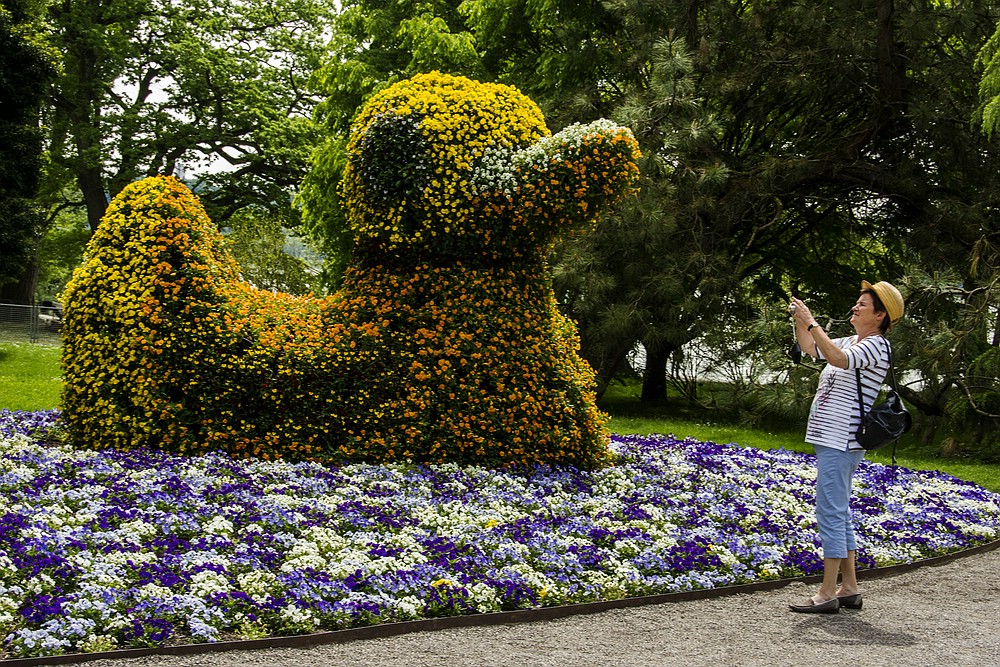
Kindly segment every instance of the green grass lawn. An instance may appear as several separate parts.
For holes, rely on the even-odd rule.
[[[12,410],[37,410],[52,409],[58,407],[61,385],[59,361],[60,349],[56,347],[26,343],[0,343],[0,407]]]
[[[668,434],[719,443],[733,443],[765,449],[782,448],[803,452],[812,452],[812,447],[803,442],[804,424],[772,429],[753,429],[724,423],[701,420],[675,406],[642,406],[630,395],[619,393],[601,405],[612,417],[609,428],[617,434]],[[15,410],[40,410],[58,408],[61,385],[58,348],[33,344],[0,343],[0,408]],[[1000,493],[1000,466],[963,458],[944,458],[938,455],[933,447],[920,447],[912,436],[908,435],[900,440],[897,450],[898,465],[917,470],[939,470]],[[892,461],[890,448],[867,454],[869,459],[888,464]],[[676,418],[673,414],[682,414],[684,418]]]

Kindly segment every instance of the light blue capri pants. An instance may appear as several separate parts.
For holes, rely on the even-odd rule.
[[[817,445],[815,448],[817,465],[816,498],[816,515],[819,534],[823,550],[824,558],[847,558],[849,551],[857,550],[850,509],[851,487],[853,474],[864,457],[865,450],[843,450]]]

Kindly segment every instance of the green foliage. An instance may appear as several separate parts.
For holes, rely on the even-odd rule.
[[[1000,311],[1000,271],[991,263],[990,273],[978,276],[968,273],[964,279],[952,272],[930,273],[913,270],[906,284],[908,294],[906,319],[893,335],[894,346],[903,362],[904,372],[910,379],[903,391],[904,398],[918,409],[921,435],[927,441],[943,439],[942,448],[950,454],[973,453],[983,459],[1000,460],[1000,406],[996,403],[1000,390],[1000,339],[997,334],[997,318]]]
[[[996,148],[965,124],[940,121],[976,104],[973,63],[984,27],[994,20],[966,5],[905,6],[877,15],[852,3],[734,6],[724,2],[700,3],[697,13],[680,14],[688,7],[622,1],[606,5],[621,44],[626,42],[643,64],[637,81],[626,73],[616,79],[620,96],[590,97],[591,109],[603,101],[616,105],[616,119],[633,127],[644,151],[642,209],[622,212],[620,221],[568,248],[557,273],[570,312],[581,321],[584,354],[608,381],[622,366],[621,358],[637,340],[645,345],[652,370],[668,368],[680,344],[693,341],[721,360],[735,350],[759,354],[768,341],[753,332],[763,313],[798,292],[826,316],[838,317],[853,303],[860,278],[900,280],[913,268],[957,268],[963,290],[980,298],[966,307],[989,325],[996,311],[986,293],[994,293],[997,189]],[[748,382],[738,403],[748,413],[782,408],[781,394]],[[580,93],[572,84],[552,90],[569,109]],[[966,372],[964,364],[929,382],[950,386]],[[921,374],[927,366],[907,361],[908,345],[901,345],[902,368]],[[982,328],[964,329],[989,346]]]
[[[303,175],[317,135],[310,113],[316,101],[306,83],[320,60],[323,33],[335,8],[328,3],[300,0],[273,2],[218,0],[178,3],[161,0],[83,0],[50,5],[51,42],[63,56],[62,73],[52,100],[50,145],[55,177],[69,176],[82,194],[91,228],[96,229],[110,196],[144,175],[186,172],[197,175],[210,162],[226,168],[202,176],[199,188],[214,219],[223,224],[234,211],[249,205],[285,209],[293,188]],[[54,202],[78,206],[78,201]]]
[[[90,230],[82,213],[78,211],[66,211],[57,215],[47,224],[45,236],[40,242],[38,251],[39,267],[38,285],[36,291],[36,302],[47,300],[58,301],[74,269],[81,263],[84,249],[90,237]]]
[[[46,89],[55,72],[48,54],[32,40],[31,18],[22,2],[4,2],[0,7],[0,246],[4,247],[0,259],[0,285],[19,278],[28,262],[43,227],[44,219],[30,200],[36,194],[42,165],[42,136],[39,127],[40,110]]]
[[[341,290],[328,298],[298,297],[255,289],[238,278],[238,269],[199,202],[174,178],[151,177],[130,185],[115,199],[88,246],[85,264],[74,274],[65,298],[63,412],[73,443],[123,449],[146,446],[191,453],[221,449],[233,455],[333,461],[450,461],[487,465],[568,464],[590,468],[607,462],[606,435],[591,387],[593,374],[578,355],[575,326],[557,311],[545,258],[555,233],[585,227],[628,193],[637,173],[635,143],[628,131],[604,121],[544,138],[539,109],[515,90],[435,73],[399,83],[371,101],[349,144],[348,176],[343,185],[348,224],[358,238]],[[419,170],[404,172],[427,186],[421,189],[398,179],[397,162],[376,160],[369,151],[388,152],[398,158],[435,168],[429,180]]]
[[[629,34],[616,9],[617,3],[586,0],[581,2],[565,0],[467,0],[459,5],[459,9],[479,48],[482,65],[497,80],[518,85],[541,106],[554,128],[611,114],[624,89],[640,78],[647,65],[643,43]],[[635,23],[659,27],[666,3],[639,3],[644,13]]]
[[[692,164],[678,164],[666,153],[694,140],[688,131],[711,132],[697,111],[698,101],[694,94],[691,61],[683,45],[672,39],[656,43],[647,100],[656,100],[646,105],[638,96],[623,102],[617,119],[635,129],[643,151],[639,200],[591,234],[565,244],[556,256],[558,291],[564,295],[563,306],[581,325],[584,339],[583,354],[598,370],[600,386],[604,387],[622,368],[625,353],[641,341],[649,354],[670,353],[688,341],[701,325],[694,296],[702,280],[702,299],[709,300],[708,281],[715,274],[700,247],[689,243],[693,230],[678,219],[676,172],[697,168]],[[716,186],[719,175],[708,171],[700,180],[708,187]]]
[[[5,250],[0,255],[0,286],[15,281],[21,276],[29,262],[39,234],[44,226],[44,216],[25,198],[13,196],[6,196],[0,192],[0,242]]]
[[[315,291],[316,287],[310,268],[302,258],[292,256],[286,250],[288,232],[281,219],[266,211],[257,209],[242,209],[229,219],[230,230],[226,237],[229,250],[240,267],[243,278],[258,289],[299,294]]]
[[[984,43],[977,56],[976,65],[983,71],[979,83],[979,98],[980,104],[972,116],[973,122],[979,123],[985,133],[991,137],[1000,125],[1000,24],[998,24],[995,31],[989,39]]]
[[[434,71],[480,78],[479,60],[471,34],[466,28],[458,8],[463,4],[457,0],[436,0],[430,1],[402,0],[390,3],[367,0],[350,0],[341,3],[341,12],[331,22],[332,37],[328,56],[314,78],[314,85],[330,96],[317,107],[317,116],[330,136],[346,137],[356,113],[373,94],[412,75]]]
[[[414,2],[410,1],[388,3],[363,1],[341,2],[341,12],[330,24],[333,35],[329,47],[329,55],[313,76],[312,85],[329,96],[316,107],[315,117],[325,130],[325,137],[313,156],[311,166],[298,191],[297,202],[302,208],[304,227],[312,240],[325,253],[324,282],[329,288],[337,286],[347,265],[353,241],[336,187],[347,164],[347,141],[352,122],[358,111],[371,96],[408,76],[435,71],[489,79],[479,66],[479,58],[470,32],[465,30],[457,1]],[[364,43],[376,48],[359,48]]]
[[[453,33],[447,21],[429,11],[424,11],[418,15],[401,21],[397,35],[403,49],[411,54],[411,59],[404,71],[413,72],[440,70],[456,73],[470,73],[475,72],[479,63],[479,58],[474,40],[469,32]]]
[[[338,287],[348,263],[353,242],[353,238],[347,223],[343,206],[336,184],[340,182],[347,162],[347,137],[330,136],[321,144],[313,155],[311,167],[299,187],[295,202],[302,215],[302,229],[313,245],[320,249],[324,256],[321,278],[324,286],[331,290]]]

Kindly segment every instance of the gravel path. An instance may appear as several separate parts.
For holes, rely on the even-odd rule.
[[[102,660],[86,663],[92,667],[231,667],[258,665],[269,667],[374,667],[510,667],[531,666],[726,667],[822,665],[833,663],[879,667],[983,666],[1000,664],[1000,548],[935,566],[922,567],[903,574],[860,582],[866,599],[863,611],[843,610],[837,615],[805,615],[788,612],[787,604],[809,596],[816,586],[797,582],[777,590],[624,609],[547,621],[443,630],[298,649],[264,649],[256,651],[234,651],[184,656],[156,656],[114,661]]]

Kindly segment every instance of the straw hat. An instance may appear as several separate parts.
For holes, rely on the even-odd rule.
[[[889,282],[883,281],[872,284],[864,280],[860,283],[862,291],[872,290],[879,297],[890,319],[891,324],[895,324],[902,316],[904,312],[904,301],[902,295],[896,287]]]

